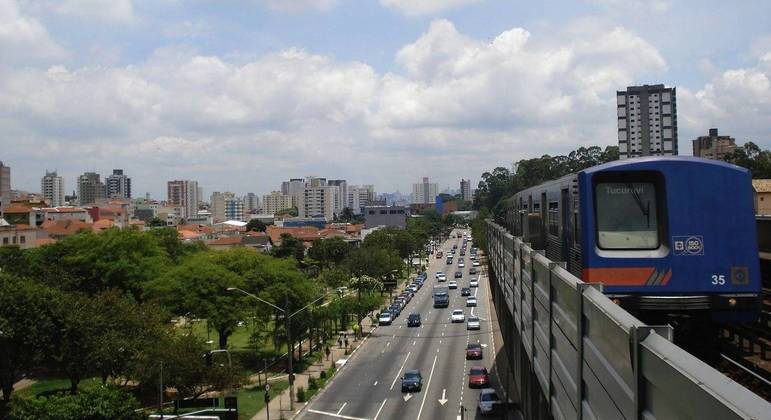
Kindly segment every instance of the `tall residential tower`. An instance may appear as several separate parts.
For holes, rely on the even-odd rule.
[[[617,109],[619,153],[621,159],[643,156],[665,156],[678,155],[678,146],[676,100],[676,88],[668,88],[661,84],[656,85],[631,86],[625,91],[617,91]]]
[[[57,171],[50,172],[46,171],[46,175],[41,180],[41,192],[44,198],[49,201],[52,207],[56,207],[63,206],[65,201],[64,198],[64,191],[63,178],[57,174]]]

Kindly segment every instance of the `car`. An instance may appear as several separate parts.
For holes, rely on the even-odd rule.
[[[450,251],[452,255],[456,254],[456,249],[451,249]]]
[[[470,283],[469,281],[469,286],[472,287],[479,287],[478,278],[471,278]]]
[[[419,370],[407,370],[404,374],[401,381],[401,388],[402,392],[419,392],[422,388],[422,376]]]
[[[478,343],[468,343],[466,350],[466,360],[478,360],[483,358],[483,351],[481,345]]]
[[[451,322],[454,323],[459,322],[463,322],[465,321],[465,317],[464,312],[462,309],[456,309],[452,311],[451,318]]]
[[[453,261],[452,258],[448,258],[446,261],[447,266],[448,265],[452,265]]]
[[[456,244],[454,244],[452,248],[454,250],[458,248],[458,245]]]
[[[435,254],[435,258],[437,259],[441,259],[443,256],[442,252],[439,252]]]
[[[448,283],[448,288],[451,289],[457,289],[457,282],[453,280]]]
[[[468,376],[468,384],[469,388],[483,388],[489,386],[489,375],[488,371],[485,367],[481,366],[472,366],[469,371]]]
[[[462,261],[460,261],[458,265],[459,268],[463,268],[465,267],[465,263]]]
[[[482,415],[493,414],[501,410],[502,406],[502,402],[496,393],[494,389],[490,388],[485,388],[480,391],[477,407],[478,412]]]
[[[471,289],[467,287],[465,287],[461,289],[461,296],[470,296],[471,294]]]
[[[447,280],[447,279],[446,275],[443,274],[437,278],[439,282],[443,282]]]
[[[391,313],[392,317],[395,318],[399,316],[401,312],[401,308],[400,305],[396,304],[392,304],[387,310]]]
[[[407,326],[410,327],[417,327],[421,326],[421,318],[420,314],[416,313],[411,313],[408,317],[407,322]]]
[[[478,271],[475,266],[474,268],[473,266],[472,266],[469,271],[469,274],[473,275],[478,273]]]
[[[467,321],[467,330],[480,330],[481,328],[481,323],[479,317],[475,316],[470,316]]]
[[[454,278],[462,278],[462,272],[460,271],[456,271],[454,274]]]
[[[398,297],[404,299],[405,303],[405,304],[409,303],[412,297],[412,296],[409,292],[405,292],[403,293]]]
[[[467,298],[466,305],[468,307],[476,307],[477,305],[477,301],[476,297],[472,296],[470,296]]]
[[[480,265],[479,261],[475,260],[472,262],[472,266],[475,267],[479,267]]]
[[[466,254],[466,253],[465,249],[461,249],[460,254],[461,256],[465,256]]]
[[[438,279],[440,275],[444,275],[443,271],[437,271],[435,275],[436,278]]]
[[[407,287],[407,291],[408,290],[413,293],[416,293],[418,290],[418,286],[415,284],[411,284],[411,285]]]
[[[382,326],[383,325],[389,325],[391,324],[393,320],[392,315],[389,311],[383,311],[385,312],[381,312],[381,313],[378,320],[378,324]]]

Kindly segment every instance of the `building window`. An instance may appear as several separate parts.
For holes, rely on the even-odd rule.
[[[368,213],[371,215],[375,215],[375,211],[374,210],[370,210]]]
[[[387,214],[387,210],[380,210],[380,214],[383,215]]]
[[[3,245],[8,245],[9,243],[9,239],[8,237],[4,237],[3,240]]]
[[[12,239],[12,244],[16,244],[17,243],[17,239],[16,236],[13,236]]]

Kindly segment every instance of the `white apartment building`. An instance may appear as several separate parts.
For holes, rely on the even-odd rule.
[[[335,205],[335,191],[338,187],[323,185],[317,186],[306,186],[300,198],[300,202],[298,206],[298,216],[302,218],[308,217],[321,216],[330,221],[334,219]]]
[[[288,194],[284,194],[280,191],[274,191],[267,195],[263,195],[262,199],[263,205],[263,213],[273,215],[275,215],[278,211],[292,207],[292,197]]]
[[[41,191],[44,198],[49,202],[52,207],[64,206],[64,187],[63,178],[57,174],[57,171],[50,172],[46,171],[46,175],[41,180]]]
[[[214,191],[210,197],[210,210],[212,214],[213,221],[216,223],[225,221],[229,220],[226,215],[226,202],[235,198],[235,194],[231,192],[220,192]]]
[[[347,180],[328,180],[326,185],[335,187],[334,194],[334,209],[335,213],[340,213],[347,204],[348,192]]]
[[[375,199],[375,191],[373,185],[353,185],[347,188],[347,201],[346,206],[352,210],[354,214],[361,214],[361,208],[370,205]]]
[[[423,177],[422,183],[413,184],[413,203],[424,204],[432,204],[436,202],[436,197],[438,194],[438,183],[430,183],[428,177]]]
[[[106,194],[107,198],[114,199],[131,199],[131,178],[124,174],[123,169],[113,169],[113,173],[105,178]]]
[[[677,115],[676,108],[676,88],[666,88],[663,84],[655,85],[631,86],[625,91],[617,91],[617,108],[619,153],[621,159],[643,156],[665,156],[678,155]]]

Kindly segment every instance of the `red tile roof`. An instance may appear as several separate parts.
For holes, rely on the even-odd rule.
[[[319,238],[319,229],[314,227],[279,227],[271,225],[267,227],[267,234],[270,238],[271,242],[275,244],[279,244],[281,235],[285,233],[303,241],[312,241]]]
[[[234,236],[232,237],[224,237],[211,241],[207,242],[207,245],[240,245],[242,242],[242,238],[239,236]]]
[[[25,205],[20,203],[13,202],[7,206],[4,211],[4,213],[18,214],[23,213],[29,213],[31,212],[31,208]]]
[[[47,220],[41,225],[41,229],[48,234],[51,235],[61,236],[74,234],[82,230],[91,230],[92,224],[83,222],[79,220],[58,220],[60,221]]]

